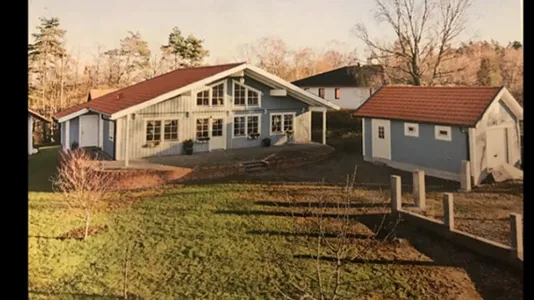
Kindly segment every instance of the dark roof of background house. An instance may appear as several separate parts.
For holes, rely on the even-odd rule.
[[[375,93],[354,112],[354,116],[377,118],[444,124],[466,126],[475,126],[492,101],[503,87],[432,87],[410,86],[384,86]]]
[[[355,65],[351,66],[347,66],[336,69],[301,79],[292,82],[292,84],[302,87],[331,87],[362,86],[366,86],[365,79],[369,79],[374,75],[383,76],[383,67],[380,65]]]
[[[133,106],[137,105],[161,95],[183,87],[198,81],[243,64],[244,62],[220,65],[197,67],[178,69],[115,91],[102,96],[64,110],[54,115],[55,118],[61,118],[84,108],[93,109],[106,114],[112,114]]]

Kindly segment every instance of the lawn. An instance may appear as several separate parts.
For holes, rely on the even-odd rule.
[[[57,154],[42,152],[30,159],[30,192],[29,199],[29,290],[31,299],[115,299],[123,294],[125,281],[130,298],[151,299],[283,299],[277,287],[286,292],[291,290],[288,280],[277,267],[276,260],[283,256],[290,260],[288,232],[293,228],[289,211],[300,212],[308,208],[294,203],[309,203],[318,193],[324,193],[333,204],[346,195],[341,187],[290,183],[212,183],[168,186],[161,189],[118,195],[109,200],[111,205],[94,216],[93,225],[106,226],[108,230],[89,237],[84,241],[57,238],[62,234],[83,225],[76,211],[68,210],[56,193],[44,192],[51,189],[41,177],[53,174],[53,160],[57,160]],[[361,240],[356,247],[368,246],[372,251],[362,254],[358,261],[348,265],[343,277],[347,291],[364,299],[518,299],[522,296],[519,278],[446,243],[423,235],[417,229],[395,229],[394,236],[398,236],[403,242]],[[387,204],[387,191],[357,189],[350,194],[352,201],[363,204],[353,210],[354,224],[360,226],[362,235],[370,233],[376,221],[368,216],[383,216],[388,210],[380,204]],[[294,261],[306,275],[313,276],[313,260],[300,259]],[[31,174],[33,169],[41,175]],[[381,205],[366,205],[374,202]]]

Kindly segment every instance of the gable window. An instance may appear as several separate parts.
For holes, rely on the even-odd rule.
[[[203,90],[196,93],[197,105],[200,106],[220,106],[224,105],[225,91],[226,82],[221,82],[213,85]]]
[[[335,99],[340,99],[340,88],[335,88]]]
[[[404,132],[405,136],[409,136],[418,137],[419,135],[419,130],[418,124],[414,123],[404,123]]]
[[[178,119],[165,119],[163,120],[146,120],[145,135],[146,142],[167,141],[178,141]],[[111,129],[113,123],[110,122],[110,131]]]
[[[233,87],[233,97],[235,106],[256,107],[260,106],[260,102],[261,92],[253,88],[240,83],[234,80]]]
[[[202,106],[208,106],[209,104],[209,90],[204,90],[206,91],[202,91],[198,93],[197,94],[197,105]]]
[[[204,138],[209,136],[209,118],[203,118],[201,119],[197,119],[196,122],[196,138]]]
[[[178,120],[165,120],[164,123],[164,140],[170,141],[174,141],[178,140]]]
[[[115,140],[114,139],[114,127],[115,123],[111,121],[108,121],[108,139],[111,141]]]
[[[383,126],[379,126],[378,129],[378,138],[380,139],[384,139],[385,137],[385,133],[384,128]]]
[[[325,97],[325,89],[323,88],[319,88],[319,95],[318,93],[319,97],[320,97],[324,99]]]
[[[439,140],[450,141],[452,140],[451,131],[451,127],[447,126],[435,126],[435,139]]]
[[[234,117],[233,127],[233,138],[250,136],[252,134],[260,133],[260,115],[246,115],[242,116],[238,116]]]
[[[278,114],[271,114],[271,123],[270,121],[271,126],[270,133],[271,135],[282,134],[286,133],[286,131],[293,131],[294,129],[294,125],[293,127],[295,114],[293,113],[282,113]]]

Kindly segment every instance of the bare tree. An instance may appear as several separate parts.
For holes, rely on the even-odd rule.
[[[468,19],[468,11],[474,0],[375,0],[377,7],[376,18],[379,23],[385,22],[394,32],[395,38],[393,43],[382,43],[370,36],[364,24],[357,24],[355,28],[355,34],[364,42],[371,52],[375,56],[387,67],[388,75],[397,81],[406,82],[414,85],[433,84],[435,79],[452,74],[455,70],[444,70],[440,67],[443,62],[453,58],[455,52],[451,50],[451,44],[465,29]]]
[[[373,242],[378,239],[378,232],[389,226],[390,230],[387,234],[380,233],[383,239],[388,239],[400,220],[386,220],[389,213],[385,212],[370,234],[362,235],[358,220],[355,217],[355,204],[352,200],[357,168],[356,166],[353,174],[348,176],[341,201],[332,201],[326,190],[315,193],[315,199],[309,201],[304,210],[288,212],[293,220],[288,240],[289,244],[287,248],[290,254],[278,252],[274,255],[272,264],[282,273],[283,280],[276,284],[276,288],[285,299],[315,299],[319,300],[354,299],[356,293],[353,287],[373,279],[366,279],[361,282],[349,281],[346,271],[348,264],[364,261],[367,253],[378,243]],[[302,207],[302,203],[294,202],[289,202],[289,207]],[[380,209],[381,204],[376,206],[369,203],[371,207]],[[359,213],[365,212],[366,208],[360,209]],[[383,202],[385,209],[388,202]]]
[[[95,161],[92,161],[86,152],[80,149],[74,150],[62,153],[61,165],[58,168],[57,176],[52,180],[54,189],[62,194],[65,200],[72,209],[82,209],[84,218],[84,240],[88,235],[92,214],[99,206],[109,190],[112,182],[109,173],[97,169],[95,165]]]

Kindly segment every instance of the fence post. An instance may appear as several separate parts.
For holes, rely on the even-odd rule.
[[[461,190],[467,192],[471,191],[471,176],[470,165],[470,161],[462,160],[461,165],[460,179],[461,185]]]
[[[416,206],[417,207],[421,209],[425,209],[426,205],[425,190],[425,178],[424,171],[422,170],[416,170],[414,171],[413,172],[413,196],[414,202]]]
[[[444,221],[444,225],[448,228],[449,231],[452,231],[454,228],[454,211],[453,194],[451,193],[444,193],[443,200]]]
[[[391,178],[391,190],[392,210],[394,212],[398,212],[401,208],[402,203],[401,196],[401,177],[396,175],[392,175]]]
[[[523,259],[523,231],[522,214],[510,213],[511,237],[511,242],[512,254],[514,258],[518,258]]]

